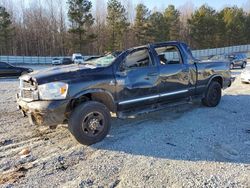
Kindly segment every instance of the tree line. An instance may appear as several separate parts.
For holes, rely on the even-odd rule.
[[[111,51],[120,51],[127,48],[154,42],[178,40],[186,42],[194,49],[201,49],[246,44],[250,44],[250,13],[236,6],[228,7],[218,11],[206,4],[194,10],[186,5],[178,9],[173,5],[169,5],[163,10],[151,10],[142,3],[138,4],[133,8],[131,1],[108,0],[107,4],[102,0],[96,0],[95,8],[90,0],[67,0],[67,11],[61,0],[38,0],[25,7],[22,3],[18,9],[13,8],[10,4],[0,6],[0,55],[55,56],[69,55],[75,52],[80,52],[83,54],[101,54]]]

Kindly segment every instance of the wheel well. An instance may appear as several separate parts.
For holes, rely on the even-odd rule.
[[[96,101],[101,103],[105,105],[111,112],[115,112],[116,110],[116,108],[113,99],[108,93],[102,92],[95,92],[93,93],[89,93],[85,94],[78,98],[72,100],[71,103],[70,108],[73,109],[80,104],[81,104],[87,101]]]
[[[214,81],[218,81],[216,82],[220,83],[222,89],[223,87],[223,81],[222,77],[218,76],[216,77],[214,77],[211,81],[211,82]]]

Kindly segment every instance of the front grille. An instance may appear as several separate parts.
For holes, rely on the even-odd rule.
[[[28,101],[37,100],[38,98],[38,93],[36,85],[36,83],[31,80],[29,81],[24,80],[20,79],[20,97],[24,99],[25,100],[30,100]]]
[[[23,88],[33,88],[34,87],[31,82],[23,81]]]
[[[22,94],[21,97],[24,98],[29,99],[33,99],[33,91],[26,90],[22,90]]]

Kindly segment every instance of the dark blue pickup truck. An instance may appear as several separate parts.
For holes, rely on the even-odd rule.
[[[216,106],[220,103],[222,89],[229,87],[231,84],[231,75],[229,63],[223,62],[203,62],[194,58],[189,48],[185,43],[177,42],[164,42],[132,48],[119,53],[109,54],[102,57],[86,61],[82,64],[69,65],[60,67],[55,67],[26,75],[20,77],[20,91],[17,95],[17,100],[18,106],[24,115],[29,117],[31,123],[37,125],[46,125],[52,127],[64,123],[68,123],[69,130],[80,143],[89,145],[100,141],[108,134],[110,127],[110,112],[116,113],[117,117],[122,118],[171,106],[190,102],[194,99],[200,99],[205,106],[212,107]]]

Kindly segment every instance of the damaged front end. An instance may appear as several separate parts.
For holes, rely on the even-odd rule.
[[[16,97],[17,99],[18,109],[20,109],[23,115],[28,117],[29,119],[30,124],[34,125],[38,125],[53,126],[60,124],[65,123],[66,119],[66,110],[68,102],[68,100],[40,100],[39,96],[38,85],[35,79],[29,76],[30,75],[25,75],[21,77],[20,76],[20,81],[19,92]]]

